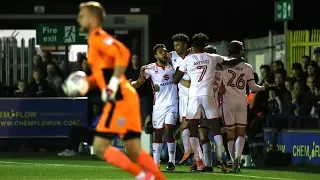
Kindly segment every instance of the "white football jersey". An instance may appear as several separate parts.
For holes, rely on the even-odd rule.
[[[177,51],[172,51],[171,53],[170,51],[171,57],[171,61],[173,66],[175,70],[179,67],[180,67],[181,63],[181,61],[185,61],[183,60],[191,54],[186,55],[188,56],[183,57],[179,56],[176,52]],[[189,92],[189,88],[186,87],[182,85],[181,84],[180,82],[178,85],[178,91],[179,97],[182,96],[188,96]],[[190,80],[190,78],[188,74],[187,75],[187,71],[182,78],[184,80]]]
[[[180,71],[184,72],[188,72],[188,74],[191,80],[191,82],[189,90],[189,99],[190,97],[201,96],[209,96],[214,97],[213,86],[214,74],[217,63],[222,63],[223,59],[222,57],[216,54],[200,53],[196,53],[198,54],[193,54],[184,59],[181,64],[179,68]]]
[[[222,73],[223,84],[225,85],[226,91],[223,96],[223,102],[237,102],[246,103],[247,101],[246,88],[248,80],[249,81],[254,81],[254,78],[253,69],[251,65],[244,62],[242,62],[232,68],[224,69]]]
[[[157,63],[153,63],[146,65],[145,71],[143,75],[145,79],[151,78],[151,82],[154,89],[155,84],[156,86],[157,84],[160,88],[159,92],[154,92],[154,105],[157,106],[171,106],[177,104],[177,87],[173,82],[173,76],[175,72],[175,70],[171,65],[161,66],[157,65]]]

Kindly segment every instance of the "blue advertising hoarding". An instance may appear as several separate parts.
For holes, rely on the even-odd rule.
[[[87,124],[87,112],[88,108],[87,103],[87,98],[4,98],[0,100],[0,138],[10,138],[53,137],[67,137],[69,134],[71,126],[78,124]]]
[[[311,131],[305,130],[303,131],[284,131],[279,134],[278,149],[279,150],[283,152],[292,153],[293,159],[292,158],[294,164],[320,164],[320,131]],[[265,131],[264,135],[266,152],[267,152],[272,149],[272,141],[273,143],[272,135],[271,131]]]

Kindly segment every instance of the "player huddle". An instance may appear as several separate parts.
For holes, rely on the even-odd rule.
[[[160,165],[160,157],[163,146],[162,136],[166,135],[169,157],[169,161],[166,170],[175,170],[176,141],[174,136],[175,132],[175,127],[177,119],[181,122],[182,136],[184,148],[184,155],[180,163],[181,164],[191,157],[192,153],[195,164],[191,167],[191,171],[197,171],[208,172],[213,171],[209,135],[210,130],[214,135],[214,139],[217,149],[217,164],[223,173],[227,171],[225,163],[222,159],[223,141],[221,133],[221,118],[227,131],[228,149],[233,161],[230,171],[235,173],[240,171],[240,160],[245,141],[244,136],[245,129],[247,122],[247,99],[246,94],[247,90],[247,86],[253,91],[263,91],[268,85],[266,82],[263,87],[255,84],[252,67],[242,59],[243,51],[243,46],[241,42],[237,41],[232,41],[229,45],[229,57],[224,57],[216,54],[215,48],[211,46],[206,46],[208,38],[204,33],[195,34],[192,39],[193,48],[188,49],[189,39],[187,35],[179,33],[173,36],[172,39],[175,51],[168,53],[165,44],[156,44],[153,49],[154,56],[158,62],[146,65],[141,68],[141,76],[135,81],[131,82],[133,87],[138,88],[145,82],[145,80],[150,78],[154,91],[154,102],[153,107],[152,120],[154,131],[153,154],[153,158],[156,164]],[[221,100],[222,105],[218,104]],[[202,148],[199,146],[201,141]],[[200,142],[198,138],[200,134]]]

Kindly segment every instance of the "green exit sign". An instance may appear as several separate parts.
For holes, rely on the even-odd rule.
[[[275,21],[284,21],[293,20],[293,0],[279,0],[275,2]]]
[[[38,24],[36,30],[37,44],[40,45],[62,45],[83,44],[87,44],[87,35],[79,32],[79,26],[71,24],[64,25],[62,24]]]

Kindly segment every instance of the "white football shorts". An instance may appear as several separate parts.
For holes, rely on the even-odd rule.
[[[245,103],[227,102],[223,102],[222,107],[223,120],[226,128],[236,126],[244,126],[244,128],[247,124],[247,104]]]
[[[184,117],[185,119],[186,117],[187,112],[188,100],[189,100],[188,96],[179,96],[179,104],[178,102],[179,106],[179,111],[180,123]]]
[[[193,97],[189,98],[187,109],[186,119],[189,120],[199,120],[201,116],[202,108],[204,112],[204,116],[209,120],[212,120],[218,118],[219,118],[218,107],[218,106],[215,100],[214,101],[214,97],[208,96],[195,96],[197,97]]]
[[[172,126],[176,125],[177,117],[178,116],[177,105],[173,105],[171,106],[153,106],[153,111],[152,115],[153,127],[155,129],[161,129],[165,127],[165,125],[172,125]]]

